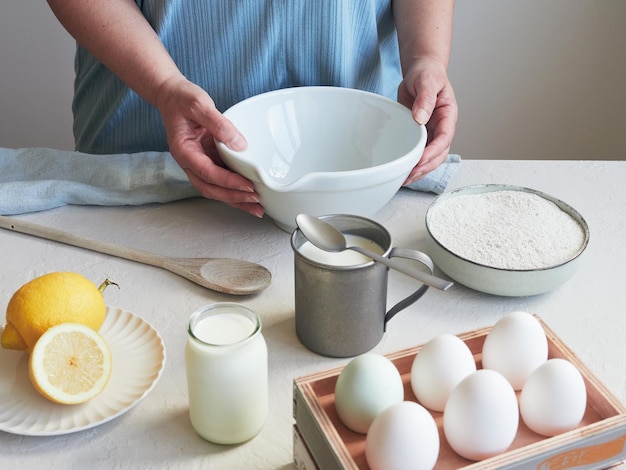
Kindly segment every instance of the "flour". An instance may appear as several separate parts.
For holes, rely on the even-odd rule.
[[[513,190],[505,190],[453,197],[443,201],[436,206],[429,219],[429,230],[435,239],[453,253],[474,262],[497,268],[519,270],[545,268],[560,264],[569,260],[578,253],[585,240],[585,232],[578,222],[552,202],[532,193]]]

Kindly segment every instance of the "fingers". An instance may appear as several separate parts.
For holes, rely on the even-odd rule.
[[[180,166],[189,174],[212,187],[215,186],[227,190],[238,191],[244,193],[256,195],[252,182],[242,176],[216,164],[211,159],[208,155],[204,154],[201,147],[192,150],[188,149],[184,150],[184,157],[177,160]],[[196,186],[202,192],[205,188]],[[245,202],[259,202],[248,199]]]
[[[436,148],[429,145],[425,150],[422,158],[419,163],[411,172],[403,184],[404,185],[410,184],[422,178],[435,169],[446,160],[449,153],[450,147],[446,147],[442,149]]]
[[[254,190],[251,182],[239,175],[231,172],[214,164],[210,164],[208,171],[206,166],[203,166],[199,172],[203,175],[200,177],[189,168],[183,168],[191,183],[200,193],[205,198],[218,200],[227,204],[232,207],[242,210],[260,218],[264,213],[264,209],[259,203],[259,196]],[[219,184],[209,182],[218,180]]]
[[[451,146],[455,131],[456,121],[456,107],[439,107],[434,112],[427,126],[431,137],[424,150],[422,157],[416,166],[407,178],[404,184],[409,184],[421,178],[436,168],[445,161],[450,151]]]
[[[436,168],[446,160],[454,137],[458,115],[458,109],[453,90],[446,76],[436,76],[429,73],[418,73],[413,82],[415,96],[412,107],[414,117],[418,123],[428,115],[426,123],[429,139],[420,161],[412,171],[404,184],[409,184],[419,179]]]
[[[262,218],[264,214],[264,208],[260,204],[242,203],[231,203],[230,206],[248,213],[258,218]]]

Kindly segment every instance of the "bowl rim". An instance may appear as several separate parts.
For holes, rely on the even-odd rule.
[[[254,160],[245,155],[246,151],[240,152],[229,149],[223,142],[215,140],[216,145],[222,155],[222,159],[231,159],[236,160],[241,164],[253,168],[255,172],[264,185],[275,191],[282,192],[292,191],[306,184],[310,179],[323,180],[333,180],[337,178],[349,176],[356,177],[373,174],[377,174],[383,169],[390,167],[399,167],[395,172],[384,180],[394,179],[404,172],[399,171],[407,161],[415,160],[414,166],[421,160],[426,143],[428,133],[425,126],[416,122],[412,118],[411,110],[405,106],[385,96],[372,92],[355,88],[332,86],[296,86],[269,91],[258,94],[245,99],[233,105],[223,113],[225,117],[230,119],[229,115],[235,110],[251,102],[261,100],[276,95],[291,95],[299,93],[319,92],[332,94],[337,93],[357,95],[363,96],[389,105],[405,114],[413,120],[416,129],[419,133],[415,146],[403,155],[375,166],[330,172],[324,171],[314,171],[305,174],[294,180],[287,183],[282,183],[268,176],[265,169],[254,164]],[[408,168],[407,175],[412,170]],[[417,158],[414,153],[418,153]]]
[[[377,101],[383,102],[404,112],[411,114],[411,110],[397,101],[381,94],[361,89],[349,87],[324,85],[304,85],[300,86],[294,86],[276,89],[264,92],[251,96],[240,101],[227,108],[223,113],[227,117],[238,108],[246,105],[251,102],[267,99],[275,95],[320,92],[330,94],[335,94],[339,93],[344,94],[360,95],[365,97],[369,97]]]
[[[490,184],[476,184],[464,186],[444,193],[437,197],[429,206],[425,215],[425,223],[427,231],[432,240],[442,249],[447,253],[465,262],[478,267],[498,271],[513,273],[523,273],[527,272],[532,273],[552,270],[567,264],[579,258],[588,246],[590,238],[590,232],[589,227],[585,219],[574,207],[559,199],[549,194],[539,190],[518,185],[489,183]],[[431,231],[429,221],[438,205],[444,201],[452,198],[465,195],[478,194],[499,191],[517,191],[524,192],[536,195],[555,204],[562,210],[572,217],[580,226],[584,233],[584,241],[575,253],[567,259],[557,264],[537,268],[517,269],[503,268],[489,265],[468,259],[452,251],[438,240]]]

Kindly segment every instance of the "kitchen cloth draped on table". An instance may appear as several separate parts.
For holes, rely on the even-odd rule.
[[[107,206],[161,203],[200,196],[198,191],[190,184],[185,174],[168,152],[148,152],[129,154],[99,155],[42,148],[30,148],[16,149],[0,148],[0,215],[13,215],[46,210],[66,205],[96,205]],[[446,161],[435,170],[408,187],[415,190],[439,194],[444,191],[461,161],[459,155],[449,155]]]

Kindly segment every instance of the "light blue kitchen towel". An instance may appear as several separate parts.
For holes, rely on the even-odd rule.
[[[30,148],[16,149],[0,148],[0,215],[13,215],[46,210],[66,205],[98,205],[105,206],[128,205],[140,205],[150,203],[164,203],[199,196],[198,192],[189,182],[184,172],[167,152],[149,152],[129,154],[97,155],[43,148]],[[440,193],[444,190],[460,162],[458,155],[450,155],[447,161],[436,170],[409,186],[413,190]]]
[[[456,154],[448,154],[446,161],[441,164],[434,170],[429,173],[422,178],[411,184],[405,187],[418,191],[440,194],[444,192],[448,184],[456,172],[461,162],[461,157]]]

